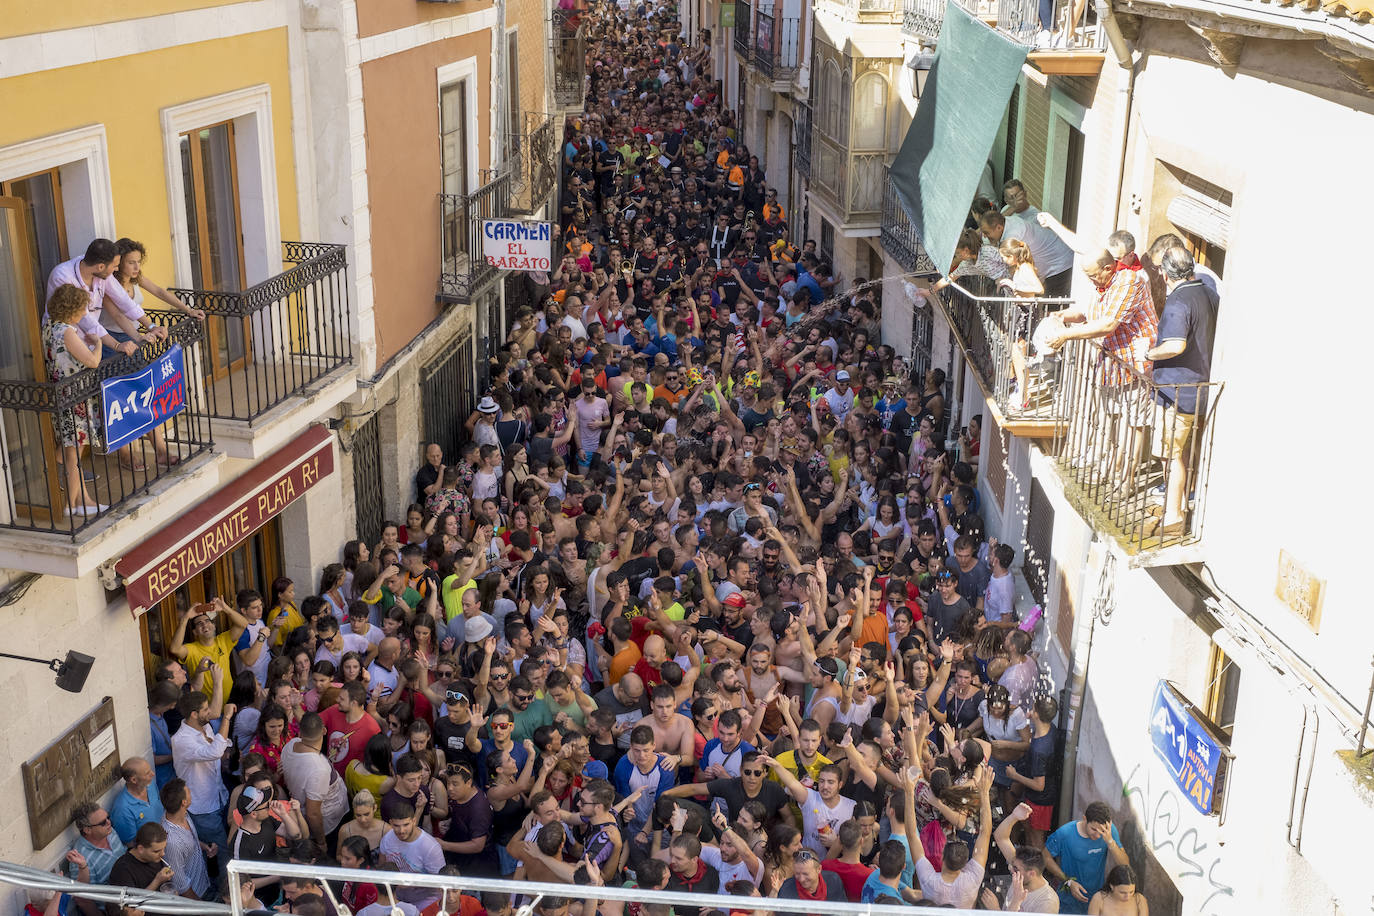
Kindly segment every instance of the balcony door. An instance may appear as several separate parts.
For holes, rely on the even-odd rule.
[[[0,335],[0,379],[12,381],[47,381],[47,372],[41,335],[46,279],[52,268],[66,258],[66,242],[56,170],[0,183],[0,321],[6,332]],[[3,442],[8,490],[0,496],[0,523],[21,519],[51,521],[51,507],[64,505],[60,490],[59,456],[49,413],[25,408],[17,397],[12,406],[8,398],[0,415],[0,438]]]
[[[192,287],[198,290],[225,293],[239,293],[244,287],[245,273],[234,132],[233,122],[225,122],[181,134],[180,151],[186,210]],[[205,375],[218,379],[243,366],[251,354],[247,317],[210,316],[207,353],[203,363]]]

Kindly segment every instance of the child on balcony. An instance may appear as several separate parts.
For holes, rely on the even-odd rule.
[[[1012,275],[998,281],[998,288],[1009,290],[1016,298],[1035,298],[1044,295],[1044,286],[1036,270],[1029,247],[1020,240],[1012,239],[1004,242],[998,250]],[[1014,338],[1011,348],[1015,385],[1007,401],[1013,410],[1023,410],[1028,406],[1029,398],[1027,378],[1027,341],[1030,335],[1031,312],[1029,307],[1018,305],[1011,334]]]

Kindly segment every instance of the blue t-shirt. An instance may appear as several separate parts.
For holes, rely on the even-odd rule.
[[[1153,380],[1161,389],[1157,397],[1166,407],[1176,400],[1179,411],[1186,413],[1197,413],[1198,383],[1209,381],[1218,304],[1217,293],[1199,280],[1195,279],[1180,284],[1167,296],[1159,324],[1157,339],[1161,344],[1168,340],[1185,340],[1187,346],[1181,355],[1154,361]]]
[[[898,842],[904,847],[906,856],[900,879],[903,884],[909,886],[915,883],[914,861],[905,833],[894,830],[889,839]]]
[[[487,758],[490,753],[497,749],[494,742],[490,739],[483,739],[481,745],[481,751],[478,757],[477,764],[479,784],[488,785]],[[522,771],[528,758],[528,753],[522,743],[515,743],[508,751],[519,769]]]
[[[880,873],[876,868],[866,880],[862,889],[860,903],[874,903],[878,897],[888,895],[900,898],[900,893],[895,893],[892,887],[882,882]],[[903,877],[899,877],[900,889],[909,889],[912,885]]]
[[[1045,852],[1054,856],[1065,876],[1074,878],[1083,888],[1089,899],[1104,886],[1109,858],[1106,840],[1092,840],[1080,834],[1077,820],[1061,826],[1048,837],[1045,844]],[[1086,914],[1088,904],[1077,900],[1072,893],[1062,887],[1059,891],[1060,913]],[[1120,840],[1116,825],[1111,825],[1112,837],[1119,846]]]

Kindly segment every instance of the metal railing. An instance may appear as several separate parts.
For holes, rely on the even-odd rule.
[[[282,262],[290,268],[241,292],[176,289],[171,291],[187,305],[205,310],[211,324],[204,339],[196,342],[197,358],[204,368],[207,414],[218,419],[250,422],[353,359],[345,246],[333,244],[283,241]]]
[[[1066,494],[1088,521],[1117,538],[1129,554],[1151,551],[1199,540],[1202,530],[1214,425],[1223,383],[1211,382],[1183,385],[1161,385],[1100,347],[1096,341],[1070,340],[1062,350],[1059,395],[1066,424],[1055,432],[1055,452]]]
[[[541,112],[518,112],[516,124],[506,133],[505,156],[505,167],[511,178],[509,205],[512,213],[532,214],[549,201],[558,177],[558,137],[557,126],[552,116]]]
[[[1083,50],[1100,51],[1106,49],[1106,35],[1090,3],[1078,4],[1080,19],[1070,23],[1076,3],[1071,0],[1053,0],[1051,22],[1041,21],[1039,0],[995,0],[995,13],[997,28],[1015,40],[1036,50]]]
[[[902,14],[896,0],[822,0],[832,13],[849,22],[896,24],[901,21]]]
[[[438,296],[441,301],[455,303],[470,301],[475,290],[496,277],[500,270],[487,263],[482,253],[482,220],[503,218],[510,215],[511,176],[503,173],[468,195],[441,194],[441,261]]]
[[[553,81],[555,103],[564,110],[580,110],[585,103],[586,71],[585,29],[584,14],[578,10],[565,10],[555,7],[552,11],[552,38],[554,65]]]
[[[927,254],[896,194],[890,175],[890,168],[885,168],[885,179],[883,189],[880,241],[885,250],[908,272],[936,276],[941,273]]]
[[[180,313],[148,310],[149,319],[167,329],[167,339],[143,345],[135,352],[53,382],[0,380],[0,436],[3,440],[3,491],[0,495],[0,527],[66,535],[73,538],[102,518],[146,493],[151,485],[173,473],[176,467],[208,449],[212,443],[199,357],[206,330],[204,323]],[[141,371],[179,343],[183,348],[186,403],[184,410],[141,439],[116,452],[104,452],[104,412],[101,399],[101,382]],[[66,511],[73,505],[94,507],[76,514]],[[63,439],[83,446],[64,450]],[[75,466],[69,470],[66,463],[75,454]],[[155,452],[165,449],[162,463]]]
[[[1067,415],[1059,379],[1062,368],[1061,359],[1034,353],[1030,340],[1035,329],[1046,316],[1072,303],[1067,298],[1024,298],[1005,296],[987,277],[963,277],[945,287],[939,294],[950,323],[964,343],[966,357],[983,380],[985,388],[1003,416],[1013,421],[1060,421]]]
[[[751,4],[747,2],[736,2],[735,7],[735,25],[733,31],[733,43],[738,59],[742,62],[750,62],[752,55],[753,34],[754,22]]]
[[[753,64],[772,81],[786,81],[792,79],[799,67],[799,47],[800,21],[798,17],[785,17],[778,19],[759,12],[757,19]]]
[[[933,40],[938,37],[942,25],[945,8],[945,0],[903,0],[902,32],[917,38]]]

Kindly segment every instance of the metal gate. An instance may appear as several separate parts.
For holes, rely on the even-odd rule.
[[[446,463],[452,464],[458,460],[458,447],[467,438],[463,424],[474,408],[474,342],[470,332],[455,343],[448,352],[423,372],[422,385],[423,430],[426,442],[438,442],[442,447]]]
[[[381,460],[379,415],[375,413],[354,432],[352,443],[353,479],[357,536],[368,544],[376,543],[380,538],[384,516],[382,466]]]
[[[1036,601],[1043,607],[1047,599],[1049,565],[1052,548],[1052,535],[1054,524],[1054,509],[1039,481],[1032,479],[1025,538],[1026,554],[1023,560],[1023,572],[1029,588]]]

